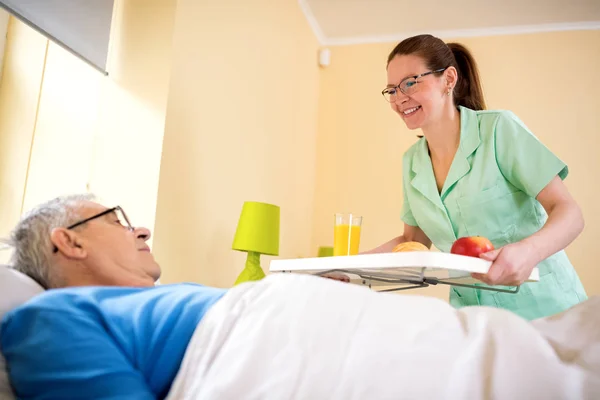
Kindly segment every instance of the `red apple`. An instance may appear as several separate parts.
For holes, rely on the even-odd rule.
[[[463,237],[456,240],[453,244],[451,249],[451,253],[454,254],[467,256],[479,258],[481,254],[494,250],[494,247],[490,240],[484,237],[480,236],[470,236],[468,237]]]

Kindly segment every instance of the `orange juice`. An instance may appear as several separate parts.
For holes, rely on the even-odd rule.
[[[347,255],[354,255],[358,254],[359,250],[361,226],[359,225],[354,225],[350,228],[350,224],[339,224],[334,226],[334,256]]]

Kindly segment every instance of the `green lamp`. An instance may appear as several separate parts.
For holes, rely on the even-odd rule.
[[[235,285],[243,282],[260,280],[266,276],[260,265],[260,255],[262,254],[275,256],[279,255],[280,208],[274,205],[260,202],[244,202],[232,246],[233,250],[248,252],[245,267],[235,281]]]

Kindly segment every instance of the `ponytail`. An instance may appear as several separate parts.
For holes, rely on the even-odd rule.
[[[485,110],[486,106],[478,70],[476,62],[468,49],[459,43],[448,43],[448,46],[452,52],[455,60],[459,78],[453,92],[455,105],[464,107],[475,110]]]

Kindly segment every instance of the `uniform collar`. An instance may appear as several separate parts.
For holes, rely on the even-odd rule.
[[[474,153],[481,143],[477,112],[459,105],[461,126],[460,139],[460,143],[450,169],[442,190],[441,195],[438,192],[426,139],[422,138],[417,148],[412,165],[412,169],[415,175],[410,184],[436,205],[439,207],[444,208],[442,201],[454,185],[471,170],[471,165],[469,157]]]

